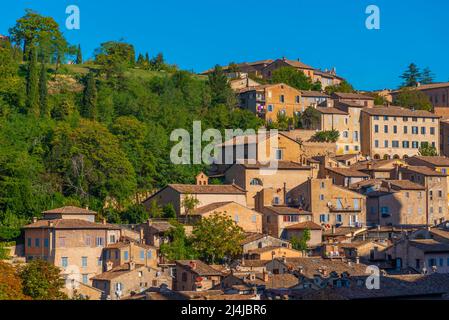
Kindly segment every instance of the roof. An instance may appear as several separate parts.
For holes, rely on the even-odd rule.
[[[440,83],[422,84],[421,84],[417,87],[409,87],[410,89],[421,90],[428,90],[432,89],[445,88],[449,87],[449,82],[440,82]],[[398,91],[394,91],[394,93],[400,92],[400,90],[396,90]]]
[[[288,273],[280,274],[265,274],[266,278],[264,281],[264,273],[260,273],[248,272],[242,271],[244,272],[235,272],[229,277],[234,277],[241,280],[245,284],[247,285],[247,288],[254,286],[265,286],[266,289],[275,288],[290,288],[296,286],[298,283],[298,278],[292,274]],[[241,288],[237,285],[231,286],[235,288]],[[249,277],[252,273],[255,277],[253,278]]]
[[[323,114],[331,114],[344,115],[348,115],[348,113],[339,109],[331,107],[316,107],[316,110]]]
[[[416,274],[402,275],[392,275],[382,276],[380,279],[381,286],[379,290],[371,290],[366,287],[364,281],[362,286],[358,286],[353,282],[350,287],[334,288],[327,288],[319,290],[309,289],[296,290],[292,295],[301,297],[303,299],[331,299],[337,295],[340,299],[381,299],[390,298],[413,297],[426,296],[440,294],[438,295],[449,293],[449,274],[437,273],[433,273],[429,275]],[[366,276],[362,278],[365,280]]]
[[[44,210],[43,214],[59,214],[78,215],[82,215],[84,214],[89,215],[96,214],[96,212],[91,210],[77,207],[73,206],[65,206],[63,207],[45,211]]]
[[[319,91],[309,91],[301,90],[301,96],[304,97],[318,97],[329,98],[331,97],[327,94]]]
[[[182,194],[245,194],[246,192],[245,190],[234,184],[230,185],[199,185],[177,184],[170,184],[167,186],[173,189]]]
[[[409,241],[410,245],[423,251],[426,253],[438,253],[449,252],[449,244],[445,243],[442,243],[432,239],[416,239],[418,240],[413,240]]]
[[[319,257],[304,257],[300,258],[285,258],[285,264],[290,267],[296,270],[302,269],[302,275],[312,278],[314,275],[319,274],[321,270],[325,269],[328,273],[335,272],[340,273],[346,272],[353,276],[361,275],[365,275],[367,265],[359,263],[360,264],[354,263],[350,264],[339,259],[326,259]]]
[[[307,211],[305,211],[299,208],[294,207],[282,206],[265,206],[264,208],[269,210],[274,213],[280,215],[312,215],[312,213]]]
[[[380,186],[382,184],[383,180],[379,179],[367,179],[369,180],[365,180],[354,183],[349,186],[350,189],[357,189],[366,187],[370,187],[378,185]]]
[[[323,233],[324,236],[344,236],[354,234],[352,233],[356,234],[365,230],[365,228],[350,227],[346,227],[340,226],[340,227],[333,229],[335,230],[329,229],[325,230]]]
[[[348,168],[342,168],[336,167],[330,168],[332,167],[326,167],[326,170],[333,172],[342,176],[349,177],[355,177],[368,178],[369,176],[368,174],[364,173],[363,172]]]
[[[168,221],[151,221],[150,227],[155,229],[160,232],[165,232],[169,230],[173,227]]]
[[[99,280],[106,281],[111,280],[118,277],[141,268],[145,266],[141,264],[135,264],[135,269],[131,270],[130,269],[130,263],[125,263],[110,270],[97,275],[91,278],[93,280]]]
[[[33,229],[40,228],[45,229],[49,228],[54,229],[106,229],[119,230],[120,226],[112,224],[108,224],[96,223],[85,220],[79,219],[59,219],[47,220],[43,219],[31,224],[27,225],[22,228],[27,229]]]
[[[241,242],[242,245],[244,245],[252,242],[255,241],[259,240],[267,236],[267,235],[259,233],[245,233],[245,237]]]
[[[386,180],[384,181],[388,184],[389,182],[393,188],[394,187],[404,190],[425,190],[425,188],[424,186],[414,182],[407,180]]]
[[[309,166],[305,166],[300,163],[291,161],[278,161],[274,162],[276,164],[273,169],[282,170],[309,170],[312,168]],[[250,163],[247,161],[243,161],[241,162],[237,162],[236,166],[237,165],[241,165],[247,169],[272,169],[270,166],[271,165],[270,163],[264,164],[258,161],[255,163]]]
[[[394,164],[400,162],[399,160],[395,159],[389,159],[385,160],[384,159],[380,160],[370,160],[357,162],[350,166],[351,169],[356,170],[364,171],[367,170],[389,171],[394,168]],[[388,167],[383,167],[386,166]]]
[[[307,229],[312,230],[322,230],[322,227],[314,222],[310,221],[307,221],[303,222],[286,227],[286,229],[291,230],[303,230]]]
[[[273,63],[277,61],[282,61],[291,66],[297,68],[303,69],[307,69],[314,70],[314,68],[310,66],[305,64],[298,60],[293,60],[282,58],[284,59],[279,59],[273,62]]]
[[[431,228],[430,232],[432,235],[436,235],[436,236],[444,238],[449,239],[449,230],[445,229],[435,228]]]
[[[381,106],[376,106],[371,108],[362,108],[362,112],[366,113],[372,116],[386,116],[409,117],[417,117],[436,118],[440,118],[440,117],[430,112],[423,110],[415,110],[394,106],[387,107]]]
[[[430,164],[436,166],[449,166],[449,158],[444,156],[415,156],[406,160],[406,161],[414,159],[414,158]]]
[[[250,250],[248,250],[248,253],[252,254],[253,253],[263,253],[268,252],[279,249],[284,249],[294,251],[298,251],[290,248],[279,246],[265,246],[267,247],[258,248]]]
[[[223,274],[219,271],[199,260],[177,260],[174,262],[178,265],[179,265],[200,276],[208,276],[221,275]],[[195,267],[193,269],[192,267],[195,263]]]
[[[252,210],[238,203],[231,201],[227,201],[225,202],[217,202],[206,205],[195,209],[193,213],[195,215],[202,215],[208,213],[212,211],[226,206],[232,204],[234,204],[247,209],[248,210]],[[255,214],[260,214],[260,213],[253,210]]]
[[[357,93],[346,93],[336,92],[332,94],[340,99],[357,99],[370,100],[374,100],[374,98],[373,97]]]
[[[403,167],[400,169],[404,170],[409,171],[423,175],[428,176],[434,176],[445,177],[448,175],[441,172],[436,171],[426,166],[406,166],[408,167]]]

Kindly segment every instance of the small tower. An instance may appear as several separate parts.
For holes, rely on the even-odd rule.
[[[196,184],[199,185],[208,185],[208,176],[202,172],[200,172],[196,177]]]

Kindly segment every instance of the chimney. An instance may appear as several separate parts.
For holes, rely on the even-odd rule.
[[[197,265],[195,261],[190,261],[189,265],[191,269],[192,270],[196,270]]]
[[[129,264],[129,269],[130,271],[135,270],[135,262],[134,261],[130,261]]]
[[[140,228],[140,243],[143,244],[144,244],[144,233],[143,228]]]
[[[262,274],[263,278],[264,283],[265,282],[268,282],[269,281],[269,277],[268,273],[264,270]]]
[[[108,271],[112,270],[113,266],[113,262],[111,261],[107,261],[106,266],[106,271]]]
[[[283,195],[284,205],[287,205],[287,191],[286,182],[284,182],[283,187]]]
[[[355,263],[356,261],[356,264],[360,264],[360,257],[358,256],[357,255],[355,261],[356,259]]]
[[[37,217],[33,217],[33,221],[32,219],[33,223],[36,223],[38,221]]]
[[[336,229],[334,224],[333,226],[332,224],[332,227],[331,231],[332,229],[332,234],[335,234]]]
[[[48,227],[52,227],[50,228],[54,227],[54,222],[51,220],[49,220],[48,223]]]

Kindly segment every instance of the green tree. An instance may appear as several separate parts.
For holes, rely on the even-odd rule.
[[[341,84],[329,86],[325,88],[325,92],[329,95],[336,92],[345,93],[351,93],[355,92],[355,90],[353,86],[345,80],[340,83]]]
[[[9,29],[12,40],[23,47],[24,60],[26,60],[30,57],[29,50],[33,48],[37,50],[43,62],[50,62],[52,58],[54,62],[57,57],[62,57],[68,50],[68,44],[60,31],[59,26],[53,18],[43,16],[30,10],[27,10],[25,15],[21,18],[17,20],[15,26]]]
[[[191,259],[195,259],[197,256],[193,248],[192,247],[190,239],[186,236],[184,226],[175,220],[174,220],[169,223],[173,226],[169,230],[165,232],[165,236],[169,239],[168,243],[161,244],[160,249],[162,256],[171,261],[178,260]]]
[[[139,224],[144,223],[149,219],[150,215],[148,211],[146,210],[142,204],[134,204],[132,205],[127,207],[125,211],[125,212],[122,213],[122,217],[120,220],[129,224]]]
[[[37,59],[36,50],[32,47],[30,50],[30,56],[28,64],[27,73],[27,82],[26,86],[27,102],[27,109],[28,113],[37,116],[40,114],[39,109],[39,75],[37,63]]]
[[[82,46],[78,45],[76,59],[76,64],[81,64],[83,63],[82,52],[81,47]]]
[[[430,68],[426,67],[422,72],[420,79],[420,83],[423,84],[430,84],[434,82],[434,75]]]
[[[235,221],[225,215],[215,213],[207,218],[203,218],[194,226],[192,242],[193,247],[202,259],[212,264],[225,258],[234,258],[241,253],[241,242],[244,238],[243,229],[237,225]]]
[[[169,203],[163,207],[163,217],[166,219],[173,219],[177,217],[176,211],[172,203]]]
[[[301,236],[301,238],[293,237],[290,240],[293,249],[300,251],[306,251],[308,248],[308,242],[310,241],[311,237],[311,233],[309,229],[305,229]]]
[[[402,88],[394,100],[394,104],[407,108],[418,110],[432,111],[432,105],[427,95],[422,92],[415,89],[409,88]]]
[[[234,94],[228,82],[228,80],[221,66],[217,65],[214,69],[208,76],[208,84],[210,88],[211,92],[211,102],[212,106],[216,106],[221,104],[226,106],[231,107],[235,98]]]
[[[151,218],[162,218],[163,216],[163,209],[158,205],[157,201],[153,200],[152,202],[151,200],[150,206],[148,210]]]
[[[321,119],[321,114],[318,110],[311,106],[308,106],[301,115],[300,121],[301,121],[302,126],[306,129],[317,129],[319,126]]]
[[[43,118],[44,117],[48,116],[48,101],[47,94],[48,96],[47,81],[47,70],[44,62],[43,64],[42,62],[39,80],[39,98],[40,114]]]
[[[50,263],[40,259],[30,261],[20,272],[20,276],[22,280],[23,290],[24,294],[36,300],[64,300],[68,297],[61,291],[65,284],[64,280],[60,274],[61,270]]]
[[[419,68],[418,68],[416,64],[412,63],[408,66],[408,67],[406,71],[399,77],[403,79],[403,83],[402,86],[405,87],[416,87],[421,79],[422,75]]]
[[[98,114],[97,109],[97,90],[95,76],[92,71],[87,75],[83,98],[83,106],[80,113],[83,117],[91,119],[96,119]]]
[[[197,198],[187,193],[181,203],[181,205],[184,209],[184,212],[187,218],[187,221],[190,221],[190,216],[193,214],[196,207],[200,202]]]
[[[320,131],[315,134],[312,138],[313,141],[320,142],[329,142],[334,143],[338,141],[340,135],[339,131],[334,129],[335,130],[324,131]]]
[[[297,70],[292,67],[282,67],[272,72],[271,83],[284,83],[299,90],[311,90],[313,86],[316,89],[316,85],[312,83],[312,80],[302,72]]]
[[[420,147],[419,150],[419,155],[422,156],[438,156],[438,152],[437,152],[436,148],[427,142],[423,142]]]

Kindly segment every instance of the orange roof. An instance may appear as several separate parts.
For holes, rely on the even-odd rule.
[[[54,229],[109,229],[118,230],[120,229],[119,225],[96,223],[85,220],[79,219],[61,219],[47,220],[43,219],[45,220],[40,220],[34,223],[25,226],[22,228],[27,229],[41,228],[45,229],[47,228]]]
[[[291,230],[303,230],[307,229],[312,230],[322,230],[321,226],[312,221],[307,221],[286,227],[286,229]]]
[[[77,207],[73,206],[65,206],[63,207],[45,211],[44,210],[43,214],[61,214],[78,215],[87,214],[89,215],[96,214],[96,212],[91,210]]]

